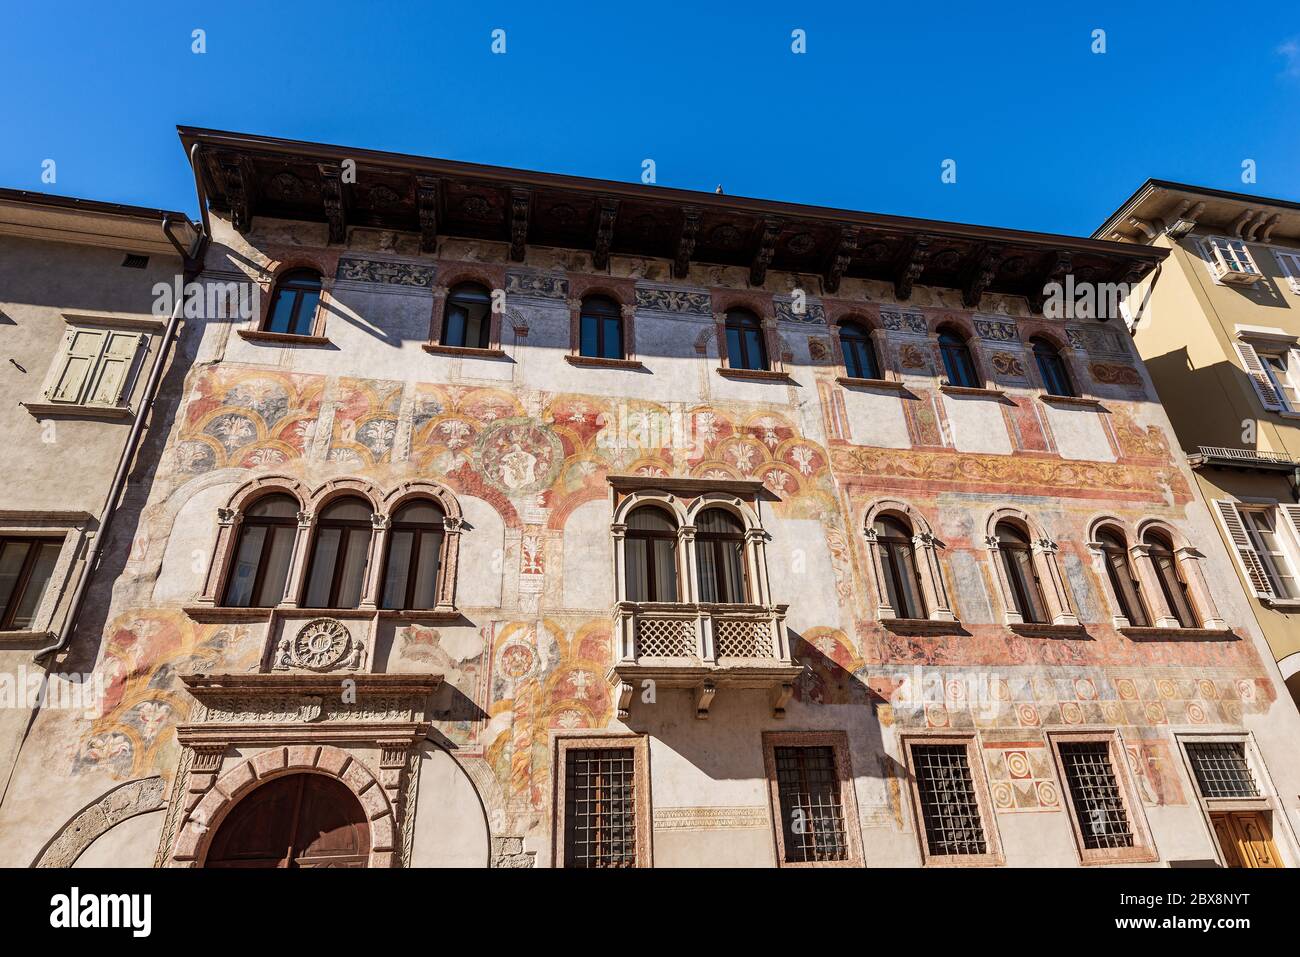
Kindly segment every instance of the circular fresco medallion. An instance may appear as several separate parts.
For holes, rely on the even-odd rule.
[[[482,432],[476,444],[475,458],[479,471],[494,485],[508,494],[536,492],[549,486],[563,461],[563,450],[560,440],[549,430],[529,418],[511,418],[497,421]]]
[[[305,668],[321,671],[330,669],[340,662],[351,646],[352,640],[348,631],[340,622],[329,618],[310,620],[293,639],[293,653],[294,663]]]

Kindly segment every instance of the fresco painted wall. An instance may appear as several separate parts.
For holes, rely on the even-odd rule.
[[[1021,302],[987,296],[979,313],[955,308],[956,294],[920,288],[901,306],[884,285],[846,280],[837,301],[854,303],[881,331],[882,361],[902,376],[904,389],[842,387],[822,299],[801,314],[782,307],[799,276],[768,277],[788,382],[736,382],[721,376],[710,291],[745,287],[744,271],[695,267],[687,281],[671,282],[664,263],[613,259],[612,272],[636,283],[636,349],[643,371],[571,367],[569,277],[591,270],[583,255],[530,249],[527,263],[508,266],[501,360],[426,353],[435,277],[479,260],[504,269],[505,249],[443,240],[438,260],[418,257],[411,238],[353,230],[329,298],[325,348],[246,342],[229,323],[190,324],[181,347],[191,366],[166,397],[173,409],[158,465],[115,535],[112,572],[98,587],[103,634],[81,632],[71,658],[92,663],[108,682],[104,714],[91,720],[55,711],[40,714],[0,814],[0,863],[27,865],[78,811],[124,781],[175,777],[181,752],[173,729],[194,707],[178,675],[259,671],[270,639],[264,622],[202,622],[192,615],[218,534],[217,510],[249,478],[276,473],[313,487],[342,476],[390,489],[410,479],[432,478],[454,492],[466,516],[459,558],[458,623],[377,621],[373,671],[444,673],[431,738],[473,787],[449,783],[465,821],[539,867],[551,862],[554,735],[615,728],[649,735],[655,864],[773,865],[776,853],[761,742],[762,731],[846,730],[867,864],[921,863],[899,737],[905,730],[976,729],[1007,864],[1078,864],[1061,784],[1050,757],[1046,729],[1118,728],[1161,860],[1213,858],[1212,842],[1173,732],[1250,732],[1291,818],[1300,775],[1293,745],[1300,727],[1203,506],[1198,505],[1144,371],[1121,330],[1095,324],[1055,325],[1077,383],[1101,405],[1063,408],[1040,402],[1024,340],[1038,328]],[[783,720],[758,691],[720,691],[708,721],[697,720],[688,692],[664,691],[619,722],[609,681],[613,584],[608,475],[759,479],[774,496],[762,506],[774,600],[789,604],[787,623],[803,674]],[[1106,514],[1132,529],[1155,518],[1204,551],[1205,578],[1233,635],[1216,640],[1137,641],[1116,631],[1100,567],[1086,545],[1093,521]],[[907,501],[940,539],[939,563],[959,626],[938,634],[902,634],[877,622],[863,516],[882,497]],[[1032,638],[1008,630],[985,539],[988,515],[1009,505],[1024,510],[1056,544],[1066,592],[1086,634]],[[218,219],[208,281],[264,274],[292,251],[322,252],[324,227],[266,221],[241,237]],[[931,334],[940,321],[964,323],[1003,398],[953,396],[940,391]],[[422,777],[415,832],[420,863],[479,863],[484,844],[440,837],[433,807],[449,799]],[[1274,837],[1287,861],[1297,863],[1291,824],[1278,820]],[[380,267],[422,262],[424,271]]]

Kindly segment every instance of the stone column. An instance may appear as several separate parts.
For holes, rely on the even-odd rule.
[[[1152,617],[1154,626],[1161,628],[1179,628],[1180,623],[1177,617],[1169,606],[1150,555],[1150,546],[1143,544],[1136,544],[1130,547],[1130,554]]]
[[[951,609],[938,558],[938,541],[929,531],[915,534],[913,540],[914,555],[917,560],[929,619],[936,621],[955,621],[955,615]]]
[[[985,543],[989,550],[990,557],[993,564],[995,579],[998,585],[1004,609],[1005,623],[1011,625],[1023,623],[1023,617],[1017,609],[1012,588],[1006,572],[1004,561],[1000,551],[1000,541],[996,535],[990,535],[985,538]]]
[[[286,583],[285,594],[281,603],[285,607],[294,608],[298,607],[298,596],[302,594],[305,583],[304,579],[314,515],[310,510],[300,510],[297,514],[298,523],[290,562],[286,574]]]
[[[239,530],[242,524],[243,515],[237,509],[221,507],[217,509],[218,525],[218,536],[209,562],[201,596],[197,599],[200,604],[215,605],[220,598],[218,594],[225,571],[233,557]]]
[[[1194,605],[1201,618],[1201,628],[1221,630],[1228,628],[1226,622],[1221,616],[1204,575],[1203,560],[1204,554],[1190,545],[1176,549],[1175,553],[1178,563],[1192,596]]]
[[[1071,610],[1068,591],[1056,557],[1060,546],[1044,537],[1033,544],[1033,553],[1040,580],[1045,586],[1045,596],[1052,618],[1052,625],[1079,625],[1078,618]]]
[[[369,545],[363,588],[358,608],[369,610],[377,608],[381,596],[383,565],[383,558],[386,552],[391,522],[387,516],[372,512],[372,532]]]
[[[459,541],[463,523],[460,518],[445,516],[443,520],[444,535],[439,558],[439,577],[436,585],[437,591],[436,612],[454,612],[458,569]]]

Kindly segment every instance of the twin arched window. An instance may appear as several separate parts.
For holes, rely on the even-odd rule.
[[[1054,344],[1043,337],[1035,337],[1029,340],[1045,391],[1051,396],[1074,397],[1078,394],[1075,391],[1064,359]]]
[[[652,505],[643,505],[629,513],[624,541],[626,599],[637,602],[679,602],[677,544],[679,531],[675,518],[665,510]],[[696,520],[695,549],[697,567],[696,576],[700,601],[706,603],[747,603],[749,599],[745,573],[745,535],[742,523],[727,510],[715,507],[703,510]]]
[[[621,307],[616,301],[604,295],[590,295],[582,301],[580,316],[580,356],[607,359],[624,359],[625,353]]]
[[[441,343],[445,346],[468,348],[488,349],[491,341],[491,296],[487,287],[475,282],[464,282],[453,287],[448,295],[445,307]]]
[[[864,325],[855,321],[848,321],[841,324],[839,332],[841,347],[844,359],[845,373],[849,378],[868,379],[881,379],[881,372],[869,331]]]
[[[1146,531],[1143,541],[1147,547],[1153,568],[1167,607],[1182,628],[1198,628],[1198,619],[1187,582],[1175,554],[1171,540],[1163,533],[1155,529]]]
[[[288,575],[297,538],[299,503],[290,495],[275,492],[260,498],[245,510],[221,604],[230,607],[272,608],[284,601],[289,584]],[[306,608],[358,608],[366,591],[367,569],[374,526],[371,504],[361,496],[349,495],[332,500],[320,513],[312,537],[301,603]],[[442,570],[445,511],[434,502],[418,498],[400,507],[394,515],[388,537],[381,582],[380,608],[429,611],[438,605],[439,577]]]
[[[982,387],[983,383],[978,378],[974,360],[965,338],[952,328],[944,328],[939,331],[938,340],[942,361],[949,384],[960,387],[975,388]]]
[[[742,308],[733,308],[726,312],[725,329],[728,367],[735,369],[765,371],[769,369],[769,365],[763,328],[759,319],[752,311]]]
[[[270,332],[294,335],[309,336],[315,332],[316,316],[322,289],[322,279],[320,273],[310,269],[297,269],[286,272],[278,278],[267,315],[264,330]]]

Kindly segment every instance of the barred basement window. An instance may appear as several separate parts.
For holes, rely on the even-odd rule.
[[[1188,753],[1201,795],[1205,799],[1222,798],[1257,798],[1261,795],[1248,763],[1243,742],[1203,742],[1187,744]]]
[[[633,748],[570,749],[565,756],[565,839],[564,866],[577,868],[636,867],[635,761]]]
[[[796,747],[776,746],[774,752],[778,791],[784,837],[785,859],[786,863],[804,863],[847,860],[849,855],[834,749],[829,746]]]
[[[912,753],[928,849],[931,855],[985,855],[988,851],[965,744],[947,745],[914,745]]]
[[[1110,746],[1106,741],[1060,742],[1059,752],[1084,847],[1090,850],[1134,847],[1134,840],[1120,787],[1110,760]]]

